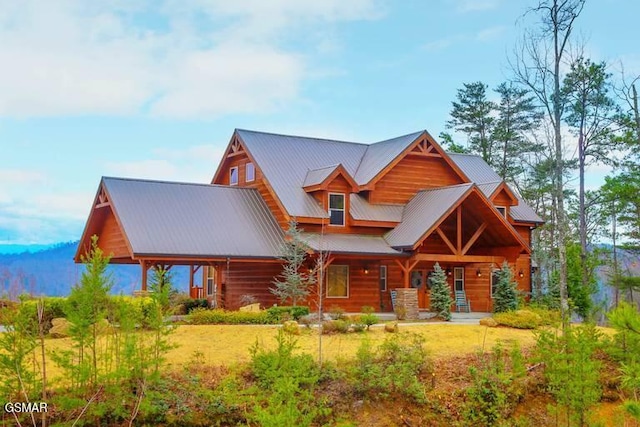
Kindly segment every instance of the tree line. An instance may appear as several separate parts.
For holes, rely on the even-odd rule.
[[[640,288],[640,280],[619,266],[617,250],[621,246],[628,250],[637,250],[640,246],[640,120],[637,89],[640,76],[628,76],[624,71],[624,64],[612,64],[587,57],[584,45],[574,36],[576,24],[586,5],[586,0],[540,0],[524,14],[538,21],[536,25],[527,29],[508,58],[510,77],[493,89],[481,81],[465,83],[457,90],[445,131],[440,136],[448,151],[478,154],[542,216],[546,223],[534,231],[532,260],[538,267],[533,282],[534,297],[557,293],[565,318],[572,310],[585,318],[591,316],[596,308],[591,300],[596,287],[595,268],[605,261],[611,263],[609,283],[616,288],[615,305],[623,298],[633,300],[633,292]],[[589,166],[606,164],[612,171],[598,189],[588,189],[585,181]],[[612,242],[613,249],[605,257],[597,244],[604,240]],[[577,189],[571,184],[576,179]]]

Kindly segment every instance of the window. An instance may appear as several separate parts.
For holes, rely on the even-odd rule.
[[[462,267],[454,267],[454,290],[457,291],[464,291],[464,268]]]
[[[211,296],[215,295],[216,291],[216,282],[215,284],[216,276],[216,271],[215,267],[208,266],[207,270],[206,281],[206,288],[207,296]]]
[[[491,275],[491,295],[492,299],[494,297],[498,281],[499,276],[498,274],[498,270],[494,270]]]
[[[230,185],[237,185],[239,177],[238,176],[238,167],[236,166],[237,167],[232,167],[230,170]]]
[[[379,274],[379,279],[380,291],[387,291],[387,266],[385,265],[380,265]]]
[[[255,180],[255,168],[253,163],[250,162],[245,165],[245,178],[246,182],[251,182]]]
[[[327,273],[327,297],[334,298],[348,298],[348,290],[349,282],[348,284],[349,269],[347,265],[329,265]]]
[[[501,215],[506,218],[506,207],[500,206],[496,206],[496,208]]]
[[[345,194],[335,194],[329,193],[329,207],[330,225],[344,226],[345,222]]]

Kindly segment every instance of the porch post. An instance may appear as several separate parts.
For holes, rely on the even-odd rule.
[[[148,278],[147,279],[148,267],[147,262],[144,260],[140,261],[140,262],[142,270],[142,277],[141,290],[144,292],[148,291],[147,290],[147,286]]]

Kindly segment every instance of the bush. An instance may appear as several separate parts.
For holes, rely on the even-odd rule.
[[[229,324],[233,325],[242,324],[272,324],[274,323],[267,312],[252,312],[228,311],[221,309],[216,309],[212,310],[200,308],[195,308],[187,317],[187,322],[191,324]]]
[[[334,305],[330,307],[329,312],[329,316],[334,320],[341,320],[345,318],[345,311],[342,307]]]
[[[380,322],[380,319],[375,314],[371,313],[365,313],[360,316],[360,322],[365,325],[367,330],[369,330],[370,326],[376,324]]]
[[[535,329],[543,324],[543,321],[540,315],[528,310],[519,310],[515,311],[496,313],[493,316],[494,320],[500,325],[521,329]]]
[[[383,342],[378,349],[374,349],[371,343],[368,339],[363,340],[357,352],[355,365],[352,370],[353,382],[356,392],[374,400],[396,395],[404,396],[419,402],[425,402],[425,389],[418,377],[431,370],[431,364],[424,348],[424,338],[416,334],[395,334]]]
[[[333,320],[322,323],[322,334],[343,333],[347,333],[349,329],[349,322],[342,320]]]
[[[530,311],[540,316],[541,320],[541,325],[548,326],[555,326],[561,324],[561,314],[559,309],[548,308],[544,306],[540,306],[536,304],[531,304],[524,309]]]
[[[63,297],[43,297],[44,305],[44,312],[43,316],[44,332],[48,333],[52,326],[51,321],[55,318],[66,318],[65,312],[67,304],[67,298]],[[20,304],[20,310],[37,324],[37,306],[40,299],[25,299]]]
[[[298,320],[304,316],[309,315],[310,311],[308,307],[304,306],[273,306],[266,310],[269,318],[269,322],[274,324],[283,322],[287,320]]]

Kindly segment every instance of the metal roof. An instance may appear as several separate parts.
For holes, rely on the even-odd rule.
[[[360,163],[354,178],[358,185],[364,185],[368,183],[397,157],[412,143],[425,131],[420,131],[395,138],[375,143],[368,146]]]
[[[341,164],[350,175],[354,176],[361,159],[367,148],[365,144],[351,143],[322,139],[272,134],[238,129],[236,131],[253,157],[290,216],[301,216],[322,218],[328,215],[312,195],[305,192],[303,188],[309,170],[321,169],[330,165]]]
[[[154,181],[104,177],[102,182],[135,255],[159,255],[223,257],[278,257],[283,240],[283,233],[258,191],[254,189],[212,185]]]
[[[502,179],[480,156],[467,154],[447,153],[454,162],[464,173],[471,181],[477,184],[481,184],[498,181],[501,183]]]
[[[353,219],[358,220],[373,221],[396,222],[401,222],[404,206],[402,205],[393,205],[371,204],[362,196],[352,193],[350,196],[350,207],[349,212]]]
[[[304,180],[303,187],[311,186],[320,184],[339,167],[339,163],[335,165],[329,166],[322,168],[310,170],[307,173]]]
[[[428,230],[441,219],[446,212],[468,191],[475,185],[472,183],[458,185],[427,190],[420,191],[416,195],[404,208],[402,222],[384,236],[386,241],[393,247],[400,248],[406,248],[413,247]]]
[[[494,181],[496,182],[492,182],[477,184],[477,185],[481,192],[488,198],[493,194],[503,181]]]
[[[340,253],[367,254],[398,255],[400,252],[390,247],[388,243],[381,236],[365,235],[343,234],[326,234],[322,235],[315,233],[301,233],[301,237],[311,249],[318,251],[327,251],[331,253]]]
[[[517,222],[532,222],[542,224],[545,222],[520,196],[516,196],[520,203],[516,206],[511,206],[510,211],[510,215],[513,220]]]
[[[476,183],[485,196],[489,197],[503,181],[499,175],[479,156],[467,154],[447,153],[451,158],[469,178],[471,180]],[[519,200],[519,205],[510,207],[510,215],[514,221],[526,222],[545,223],[528,204],[516,193],[511,190]]]

